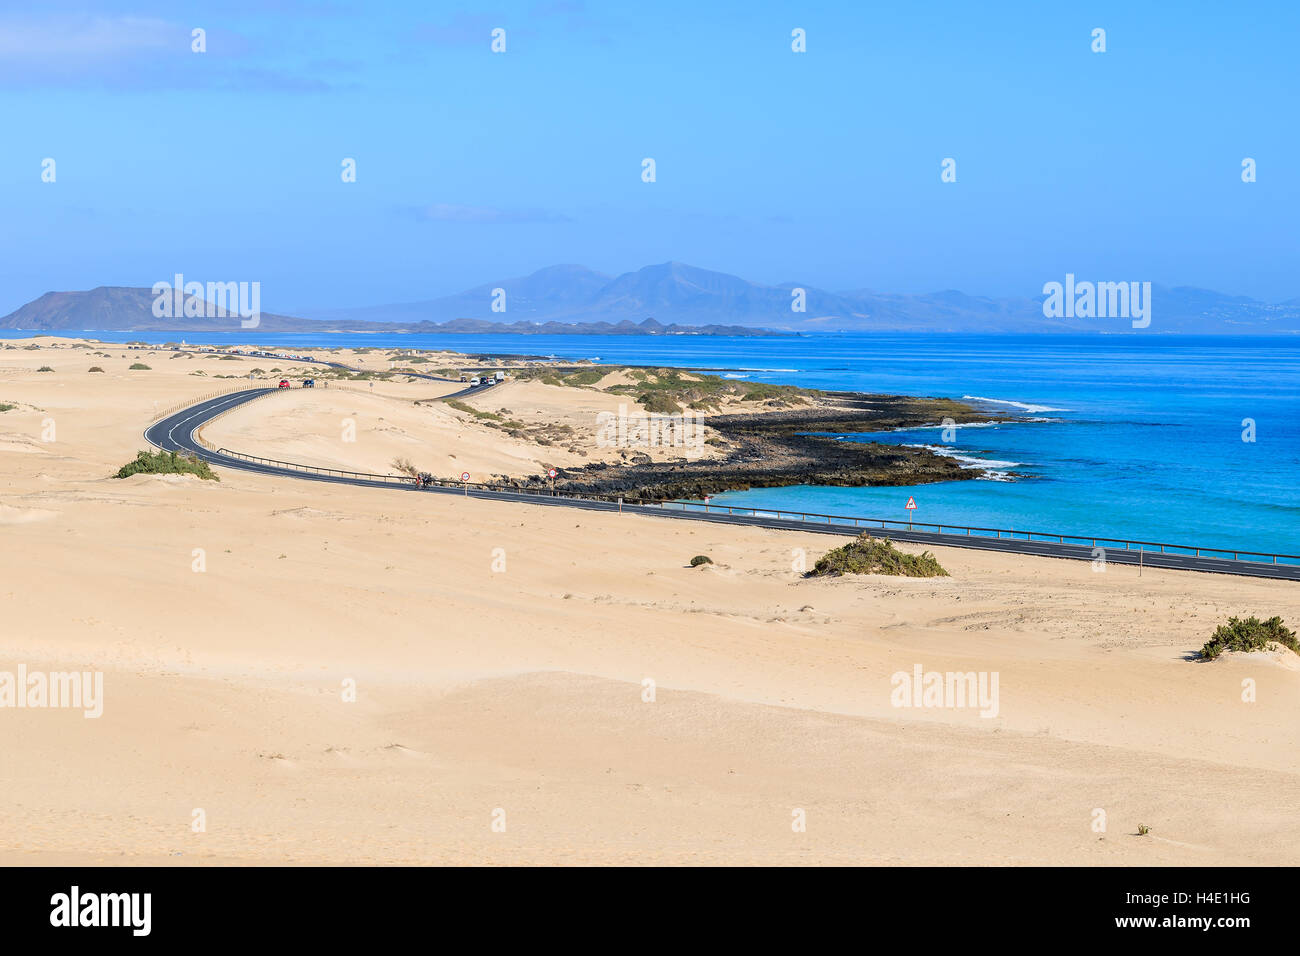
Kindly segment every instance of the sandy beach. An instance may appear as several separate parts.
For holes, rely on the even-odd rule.
[[[1300,862],[1300,824],[1288,808],[1300,797],[1300,656],[1287,652],[1192,660],[1217,625],[1233,614],[1300,619],[1298,583],[1124,567],[947,548],[935,553],[951,577],[805,579],[799,571],[840,541],[827,536],[336,486],[220,470],[220,483],[176,476],[109,477],[145,446],[141,433],[160,412],[246,381],[265,359],[173,358],[168,351],[46,338],[8,341],[0,356],[0,558],[0,671],[102,671],[103,715],[88,720],[79,709],[1,709],[0,864],[877,864],[1290,865]],[[531,380],[508,382],[472,408],[524,418],[520,436],[435,400],[457,384],[342,381],[257,402],[206,426],[204,440],[249,453],[364,471],[389,471],[395,458],[439,474],[525,475],[620,457],[594,441],[593,416],[618,410],[618,396]],[[997,674],[996,716],[968,707],[895,706],[893,674],[929,671]],[[338,361],[382,370],[383,355],[341,351]],[[531,422],[570,429],[541,445]]]

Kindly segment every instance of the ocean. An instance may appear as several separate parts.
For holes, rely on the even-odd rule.
[[[368,345],[536,354],[618,363],[715,369],[739,379],[846,390],[964,398],[992,409],[1029,416],[1031,422],[960,427],[946,443],[937,422],[933,428],[846,438],[934,446],[969,465],[985,464],[996,478],[910,487],[829,488],[801,486],[727,493],[714,502],[906,520],[905,500],[916,498],[915,521],[1138,540],[1300,555],[1300,337],[999,335],[831,333],[788,337],[463,335],[230,333],[213,335],[68,331],[101,340],[302,346]],[[4,330],[0,338],[25,337],[33,333]]]

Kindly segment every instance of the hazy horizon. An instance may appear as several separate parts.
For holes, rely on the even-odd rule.
[[[9,312],[47,292],[109,285],[147,287],[178,272],[205,281],[260,281],[266,306],[285,313],[425,301],[557,263],[576,263],[612,275],[672,260],[774,286],[797,280],[826,290],[921,294],[953,289],[978,297],[1040,296],[1043,283],[1067,274],[1199,288],[1275,303],[1300,297],[1295,275],[1298,133],[1285,117],[1299,87],[1290,47],[1300,12],[1279,2],[1257,5],[1248,19],[1198,3],[1178,16],[1111,3],[1049,11],[1018,2],[993,10],[942,2],[919,10],[869,10],[834,2],[814,12],[667,2],[638,11],[578,2],[502,2],[486,13],[400,2],[376,19],[363,3],[284,0],[265,11],[259,3],[54,2],[31,14],[0,12],[0,95],[11,135],[0,167],[10,186],[0,203],[7,222],[0,311]],[[1257,163],[1257,181],[1242,182],[1243,160]],[[944,160],[955,159],[956,182],[941,181]],[[643,182],[643,159],[655,159],[655,182]],[[1106,52],[1093,52],[1095,29],[1105,29]],[[793,31],[804,30],[806,52],[792,51]],[[343,182],[344,161],[355,160],[356,182]],[[495,28],[504,30],[505,52],[491,50]],[[42,181],[44,160],[55,160],[55,181]],[[193,52],[193,30],[204,29],[204,52]]]

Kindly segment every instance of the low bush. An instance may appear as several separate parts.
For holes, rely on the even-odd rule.
[[[603,369],[586,369],[565,376],[563,380],[566,384],[574,386],[593,386],[602,380],[608,372]]]
[[[192,474],[204,480],[221,480],[212,471],[207,462],[192,456],[182,455],[175,452],[157,452],[140,451],[135,459],[122,467],[113,477],[124,478],[137,474]]]
[[[1225,650],[1248,652],[1265,650],[1274,642],[1300,654],[1300,642],[1293,631],[1285,627],[1280,617],[1276,616],[1264,621],[1252,616],[1244,619],[1235,617],[1230,618],[1227,624],[1219,626],[1200,652],[1201,659],[1214,660]]]
[[[865,532],[852,542],[829,552],[819,559],[806,576],[836,576],[848,573],[859,574],[879,574],[918,577],[949,576],[930,551],[914,555],[898,551],[889,539],[877,539]]]
[[[129,367],[130,370],[151,370],[151,367],[144,363],[136,362],[137,363],[132,363]]]
[[[679,414],[681,410],[679,404],[670,397],[662,392],[653,391],[640,395],[637,401],[651,414]]]
[[[705,555],[696,555],[690,560],[689,565],[692,567],[696,567],[707,564],[712,564],[714,563],[711,558]]]

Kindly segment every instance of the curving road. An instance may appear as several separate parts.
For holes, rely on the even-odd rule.
[[[254,388],[209,399],[160,420],[145,431],[144,439],[162,450],[187,452],[216,466],[304,480],[436,494],[468,495],[473,498],[524,502],[535,505],[594,511],[638,513],[668,518],[847,536],[855,536],[870,526],[746,514],[729,514],[721,510],[706,513],[656,505],[633,505],[533,493],[450,487],[417,488],[414,483],[388,482],[345,475],[302,471],[265,462],[249,461],[202,447],[193,436],[196,429],[216,416],[278,389]],[[1107,548],[1104,555],[1107,563],[1185,570],[1300,581],[1300,566],[1165,553]],[[1090,561],[1094,560],[1093,548],[1085,545],[891,529],[885,534],[894,541],[934,546],[966,548]],[[480,393],[482,387],[454,394]]]
[[[347,365],[337,362],[305,356],[292,357],[272,354],[254,355],[239,351],[241,358],[263,359],[319,365],[355,373],[374,371]],[[467,395],[483,393],[501,382],[492,382],[485,385],[471,386],[454,393],[422,401],[442,401]],[[432,381],[459,384],[459,380],[411,370],[397,373],[411,377]],[[172,349],[185,354],[214,354],[188,349]]]

